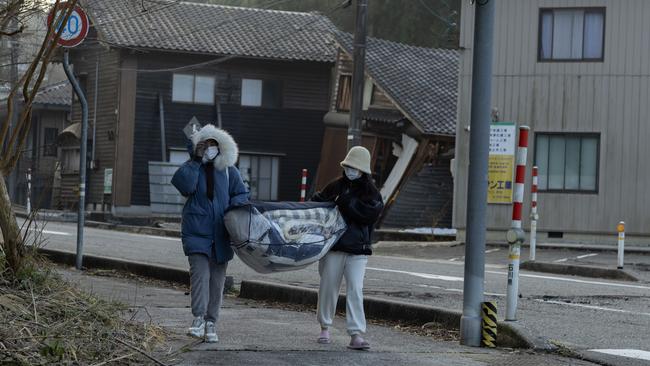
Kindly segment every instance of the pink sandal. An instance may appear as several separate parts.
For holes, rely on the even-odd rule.
[[[364,340],[361,336],[353,336],[348,347],[349,349],[358,350],[366,350],[370,349],[370,346],[368,342]]]
[[[331,342],[330,334],[328,330],[321,330],[321,331],[317,340],[317,343],[322,344],[330,344]]]

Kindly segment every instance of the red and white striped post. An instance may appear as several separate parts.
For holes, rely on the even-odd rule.
[[[537,208],[537,201],[538,179],[538,167],[533,165],[532,172],[531,202],[531,212],[530,219],[531,217],[530,236],[530,250],[529,257],[530,261],[535,261],[536,255],[536,236],[538,215]]]
[[[27,215],[31,215],[31,188],[32,172],[30,167],[29,169],[28,167],[26,176],[27,180],[27,186],[26,205],[26,209]]]
[[[305,202],[307,186],[307,180],[308,170],[303,168],[302,173],[302,179],[300,189],[300,202]]]
[[[516,320],[516,313],[518,293],[519,266],[520,262],[521,245],[525,236],[522,227],[522,216],[527,157],[529,126],[520,126],[519,131],[519,139],[516,160],[516,170],[513,205],[512,221],[511,228],[507,234],[507,240],[510,244],[509,251],[508,282],[507,289],[506,320],[512,321]]]

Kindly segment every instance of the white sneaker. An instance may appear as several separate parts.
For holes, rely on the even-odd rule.
[[[218,342],[218,338],[216,330],[216,326],[214,322],[209,321],[205,323],[205,334],[206,342],[210,343],[214,343]]]
[[[188,332],[189,335],[194,337],[201,338],[203,337],[206,325],[206,323],[203,318],[204,317],[196,317],[193,321],[193,322]]]

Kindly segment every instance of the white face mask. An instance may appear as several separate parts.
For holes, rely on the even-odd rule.
[[[210,160],[213,160],[218,156],[219,152],[219,148],[216,146],[209,146],[207,149],[206,153],[206,157]]]
[[[362,175],[362,173],[357,169],[348,167],[344,167],[344,170],[345,174],[349,180],[355,180],[361,177]]]

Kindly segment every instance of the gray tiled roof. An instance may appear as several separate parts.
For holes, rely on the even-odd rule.
[[[68,81],[63,81],[57,83],[41,87],[41,88],[37,93],[33,104],[36,105],[65,106],[70,106],[72,95],[72,87]],[[22,103],[22,94],[19,94],[15,99]],[[0,99],[0,102],[6,101],[7,97],[6,95],[5,97]]]
[[[335,46],[332,32],[336,29],[328,18],[317,14],[236,7],[166,0],[129,1],[125,0],[86,0],[86,8],[99,33],[99,38],[108,43],[116,46],[181,51],[196,53],[224,55],[236,55],[267,58],[331,62],[335,61]]]
[[[459,52],[455,50],[423,48],[369,37],[367,41],[366,58],[366,72],[373,80],[424,133],[429,134],[454,136],[456,124],[459,68]],[[346,53],[352,55],[352,35],[339,31],[336,36],[338,42]]]
[[[36,95],[34,103],[44,105],[53,105],[70,106],[71,102],[72,94],[72,87],[68,81],[63,81],[58,83],[42,87]]]

